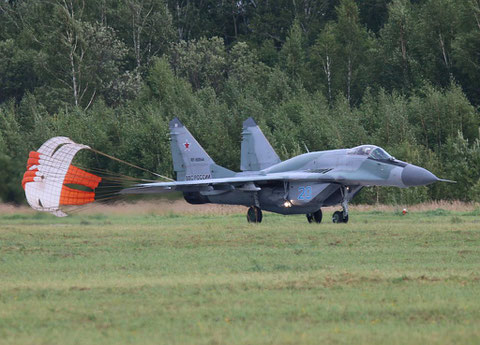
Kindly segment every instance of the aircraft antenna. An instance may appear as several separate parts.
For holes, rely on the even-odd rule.
[[[303,141],[304,147],[307,153],[311,153],[310,152],[306,144],[305,145],[305,141],[304,143]]]

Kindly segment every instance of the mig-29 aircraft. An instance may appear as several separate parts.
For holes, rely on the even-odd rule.
[[[217,165],[205,151],[178,118],[174,118],[170,123],[171,146],[174,168],[178,181],[145,183],[121,190],[121,194],[144,194],[181,191],[186,201],[192,204],[214,203],[218,204],[241,205],[249,207],[247,214],[247,222],[258,223],[262,222],[262,210],[284,214],[306,214],[308,222],[320,223],[322,219],[322,207],[338,205],[342,205],[342,211],[336,211],[331,218],[334,223],[348,223],[348,204],[357,193],[365,186],[393,186],[402,188],[427,185],[437,181],[454,182],[438,178],[426,169],[395,159],[380,147],[372,145],[364,145],[352,148],[313,152],[302,154],[282,162],[252,117],[243,122],[240,169],[243,171],[238,173]]]

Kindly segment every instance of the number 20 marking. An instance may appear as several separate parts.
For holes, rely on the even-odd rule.
[[[310,186],[306,186],[304,187],[299,187],[298,190],[299,194],[297,198],[299,200],[306,200],[311,199],[312,195],[312,187]]]

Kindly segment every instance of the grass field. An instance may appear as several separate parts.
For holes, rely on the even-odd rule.
[[[170,211],[159,215],[153,212],[104,214],[89,213],[58,219],[45,214],[11,211],[0,213],[0,344],[342,344],[469,344],[480,343],[480,210],[415,210],[403,217],[393,210],[362,209],[353,207],[349,224],[330,224],[330,210],[323,225],[308,224],[304,216],[282,216],[266,213],[261,225],[246,224],[245,214],[217,211],[195,214]]]

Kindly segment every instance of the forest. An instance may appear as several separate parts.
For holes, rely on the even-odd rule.
[[[178,116],[217,163],[233,170],[239,171],[242,121],[250,116],[255,119],[282,159],[309,151],[351,147],[367,143],[381,146],[397,158],[426,168],[442,178],[456,180],[458,184],[439,184],[411,189],[367,188],[355,200],[364,203],[410,204],[434,200],[480,201],[480,0],[90,0],[0,0],[0,202],[24,203],[21,181],[29,151],[35,149],[52,136],[63,135],[146,169],[173,177],[167,122]],[[104,161],[104,168],[140,177],[143,172]]]

